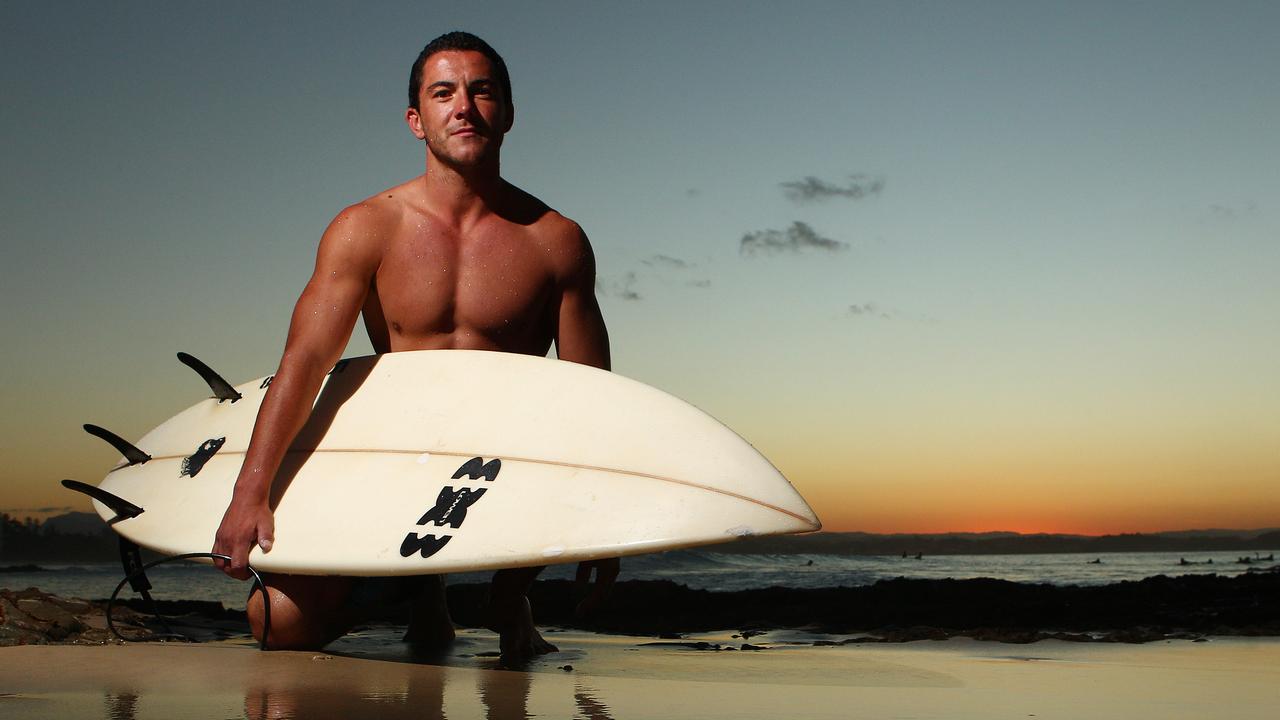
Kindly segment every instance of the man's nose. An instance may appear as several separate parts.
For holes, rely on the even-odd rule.
[[[473,103],[470,97],[464,93],[459,93],[455,109],[455,117],[459,119],[467,117],[471,112],[473,107]]]

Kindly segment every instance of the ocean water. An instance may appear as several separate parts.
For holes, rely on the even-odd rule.
[[[699,590],[732,591],[773,586],[808,588],[869,585],[881,580],[900,577],[930,579],[986,577],[1021,582],[1060,585],[1100,585],[1161,575],[1209,574],[1238,575],[1252,568],[1264,569],[1275,566],[1274,562],[1237,563],[1239,556],[1274,555],[1274,551],[1251,552],[1063,554],[975,555],[928,556],[921,559],[887,556],[777,555],[738,555],[699,550],[686,550],[624,558],[621,579],[670,580]],[[159,565],[148,572],[155,597],[162,599],[191,599],[220,601],[228,608],[243,608],[249,586],[224,576],[209,565],[190,561]],[[0,588],[19,589],[34,586],[57,595],[90,599],[107,598],[124,576],[118,563],[48,566],[42,572],[0,573]],[[572,579],[575,565],[549,566],[541,578]],[[452,574],[449,583],[484,582],[492,576],[488,572]],[[133,592],[126,586],[120,596],[131,597]],[[1193,564],[1180,565],[1182,559]]]

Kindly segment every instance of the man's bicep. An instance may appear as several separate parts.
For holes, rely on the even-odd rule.
[[[577,256],[563,284],[560,298],[556,338],[557,356],[562,359],[610,370],[610,351],[607,331],[595,292],[595,260],[585,235],[580,236]]]
[[[376,258],[371,256],[372,249],[356,230],[348,230],[335,221],[322,239],[317,254],[315,270],[299,298],[292,316],[286,354],[299,352],[320,356],[323,362],[337,359],[347,342],[366,298],[376,266]]]
[[[342,279],[313,277],[304,290],[295,306],[291,320],[286,352],[300,352],[313,353],[325,356],[340,354],[351,333],[362,306],[366,290],[358,284]]]

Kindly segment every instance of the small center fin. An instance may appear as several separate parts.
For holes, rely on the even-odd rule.
[[[241,399],[242,395],[235,390],[229,383],[199,359],[185,352],[178,352],[177,357],[181,362],[196,371],[207,384],[219,402],[229,400],[233,403]]]
[[[60,484],[71,490],[82,493],[100,502],[116,512],[116,517],[108,521],[108,524],[113,524],[122,520],[132,518],[143,513],[144,509],[98,487],[74,480],[64,479]]]
[[[101,427],[86,423],[83,427],[86,432],[102,439],[111,445],[125,457],[130,466],[144,463],[150,460],[151,456],[117,435]]]

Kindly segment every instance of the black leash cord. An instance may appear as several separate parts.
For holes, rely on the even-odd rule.
[[[113,606],[122,588],[134,578],[144,575],[147,570],[158,565],[178,560],[184,560],[201,558],[206,559],[218,559],[230,561],[231,556],[215,553],[185,553],[162,558],[146,564],[120,581],[108,600],[106,608],[106,624],[113,635],[123,641],[130,642],[115,629],[112,617]],[[263,634],[260,644],[262,650],[268,650],[267,642],[270,628],[270,605],[265,584],[257,571],[251,566],[245,566],[254,578],[254,586],[250,591],[259,590],[263,597]],[[152,612],[169,629],[164,617],[154,610],[154,604]],[[171,633],[170,636],[181,637]]]

